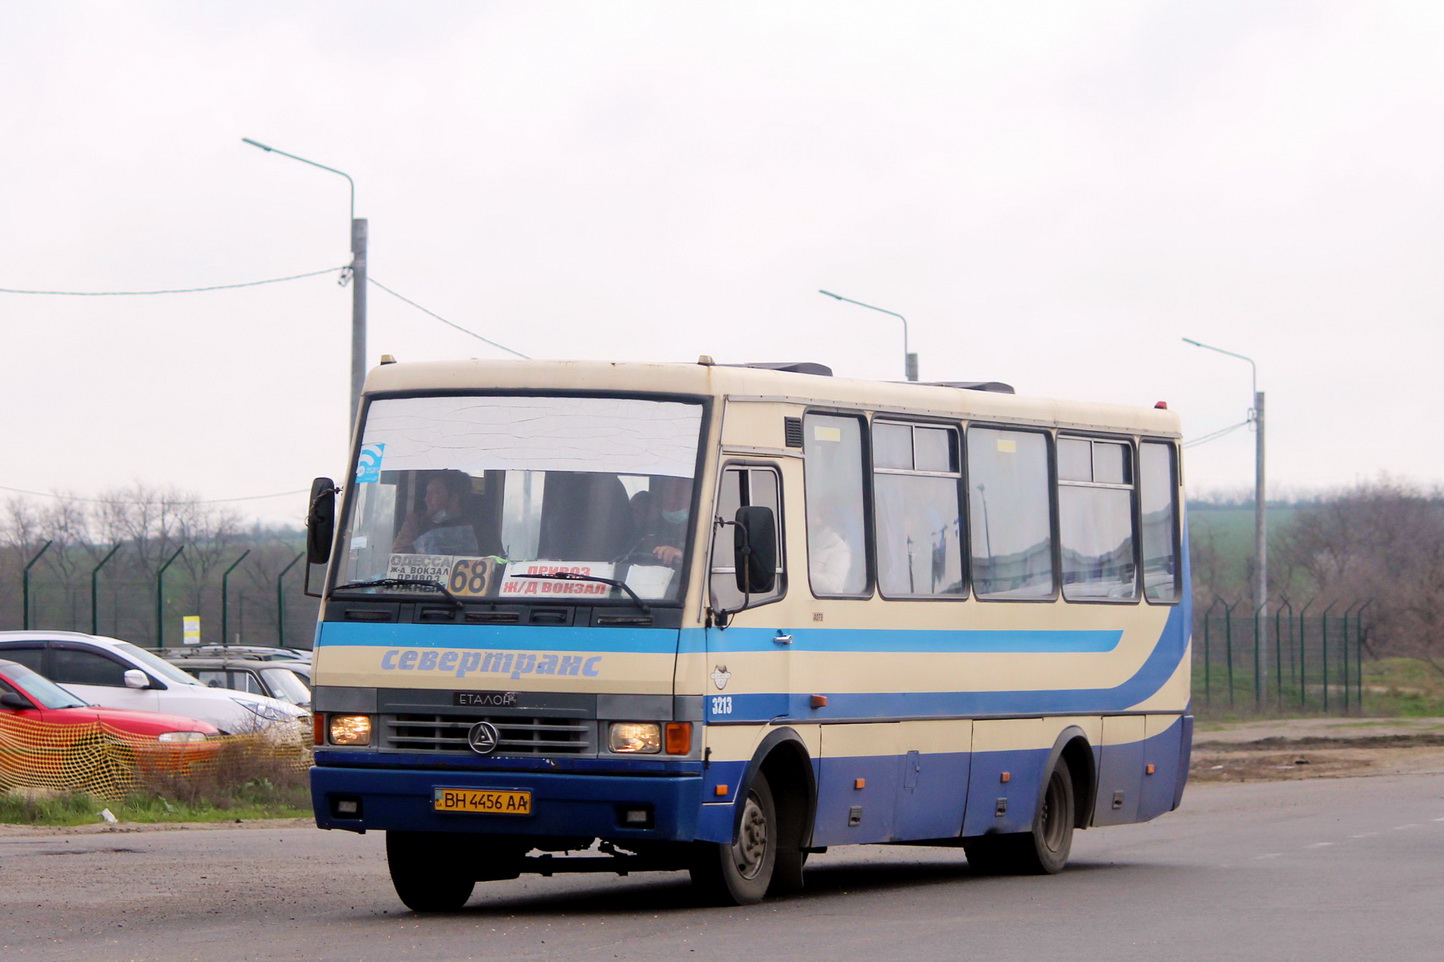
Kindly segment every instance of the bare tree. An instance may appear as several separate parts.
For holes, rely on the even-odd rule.
[[[1277,541],[1280,558],[1307,575],[1321,596],[1352,603],[1372,602],[1369,611],[1369,645],[1376,654],[1416,656],[1444,674],[1444,499],[1438,491],[1424,492],[1388,478],[1358,486],[1299,510]]]
[[[190,611],[201,614],[205,605],[205,594],[224,565],[228,566],[240,552],[233,545],[243,528],[243,519],[232,510],[205,503],[193,498],[175,503],[176,534],[180,543],[187,547],[178,562],[190,576]]]

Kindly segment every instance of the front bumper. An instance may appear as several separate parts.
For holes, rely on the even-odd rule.
[[[702,796],[701,773],[660,773],[655,775],[550,773],[529,771],[485,771],[371,767],[316,766],[311,769],[312,800],[317,826],[324,829],[456,832],[533,837],[602,838],[612,840],[688,841],[695,837]],[[531,815],[436,812],[432,802],[436,788],[532,792]],[[651,814],[645,826],[626,823],[623,813],[645,809]]]

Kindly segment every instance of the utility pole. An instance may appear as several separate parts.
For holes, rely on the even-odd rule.
[[[351,248],[353,259],[350,269],[350,279],[353,287],[352,346],[351,352],[350,417],[348,433],[354,429],[359,409],[359,402],[366,371],[366,307],[368,227],[366,219],[358,219],[355,215],[355,181],[344,172],[275,148],[249,138],[242,138],[244,143],[344,177],[350,186]]]
[[[353,206],[351,228],[353,262],[351,266],[353,293],[352,339],[351,362],[350,407],[351,427],[347,430],[354,430],[359,411],[359,402],[363,387],[366,370],[366,333],[367,321],[366,298],[368,284],[367,267],[368,223],[366,219],[355,218]]]
[[[1267,547],[1265,443],[1265,394],[1255,389],[1254,398],[1254,419],[1256,438],[1255,530],[1255,546],[1254,597],[1256,610],[1262,611],[1267,604],[1268,598],[1267,573]],[[1263,645],[1264,651],[1262,676],[1267,679],[1267,645]]]
[[[1268,603],[1265,438],[1265,395],[1257,388],[1257,368],[1253,358],[1202,343],[1185,337],[1184,341],[1189,344],[1246,361],[1251,368],[1254,407],[1248,414],[1254,425],[1256,435],[1255,474],[1255,557],[1253,587],[1255,620],[1266,628],[1267,620],[1263,618]],[[1259,651],[1259,670],[1255,679],[1256,693],[1261,697],[1267,691],[1268,661],[1267,645],[1263,638],[1255,637],[1255,644]]]

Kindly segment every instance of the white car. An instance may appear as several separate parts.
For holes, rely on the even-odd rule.
[[[297,739],[310,740],[310,713],[289,703],[259,695],[209,687],[156,655],[124,640],[75,632],[30,630],[26,631],[0,631],[0,658],[18,662],[92,703],[105,707],[158,711],[208,721],[223,732],[234,734],[266,730],[274,734],[294,732]]]

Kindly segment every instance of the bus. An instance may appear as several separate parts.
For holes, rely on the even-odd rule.
[[[382,832],[397,896],[415,912],[458,910],[481,882],[529,873],[687,871],[699,896],[714,904],[746,904],[801,888],[808,855],[854,843],[960,846],[973,872],[1051,874],[1064,869],[1076,829],[1147,821],[1179,806],[1191,754],[1189,589],[1177,416],[1164,405],[1134,407],[1020,397],[1004,383],[880,383],[836,377],[821,363],[720,365],[704,355],[696,364],[533,361],[397,363],[387,356],[366,380],[345,489],[318,477],[308,511],[308,560],[326,565],[314,652],[314,815],[320,829]]]

